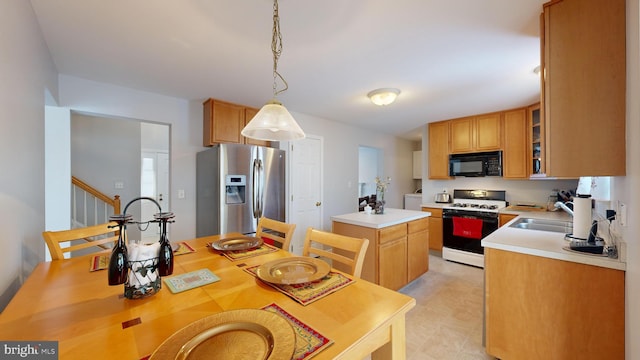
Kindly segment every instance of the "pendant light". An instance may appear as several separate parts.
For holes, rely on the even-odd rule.
[[[287,90],[288,86],[287,82],[277,70],[278,59],[282,51],[282,37],[280,31],[278,8],[278,1],[274,0],[273,13],[272,47],[273,61],[273,98],[265,104],[240,133],[244,136],[253,139],[271,141],[278,141],[297,140],[305,138],[305,134],[285,107],[276,99],[277,95]],[[277,89],[277,81],[278,77],[284,84],[284,88],[280,90]]]

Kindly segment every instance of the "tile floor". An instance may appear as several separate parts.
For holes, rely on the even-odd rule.
[[[494,359],[486,354],[482,342],[483,320],[483,270],[478,268],[446,261],[440,257],[431,255],[428,272],[399,291],[416,298],[416,306],[407,314],[406,325],[407,347],[407,360],[486,359]]]

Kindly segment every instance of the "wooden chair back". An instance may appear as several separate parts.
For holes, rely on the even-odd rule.
[[[303,256],[307,256],[316,255],[345,265],[351,271],[344,271],[356,277],[360,277],[369,240],[365,238],[357,238],[333,233],[319,230],[309,227],[304,240]]]
[[[296,225],[282,222],[265,217],[261,217],[258,222],[256,236],[264,239],[268,239],[279,245],[283,250],[290,251],[290,245]]]
[[[51,254],[52,260],[64,260],[64,253],[95,247],[95,251],[107,249],[106,244],[117,242],[119,229],[116,222],[110,222],[102,224],[86,227],[68,230],[54,231],[44,231],[42,235]],[[69,247],[61,247],[62,242],[70,242]]]

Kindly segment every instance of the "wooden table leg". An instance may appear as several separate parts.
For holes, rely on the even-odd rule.
[[[395,317],[392,323],[389,330],[390,341],[372,353],[370,358],[373,360],[402,360],[406,359],[406,344],[405,321],[405,315]]]

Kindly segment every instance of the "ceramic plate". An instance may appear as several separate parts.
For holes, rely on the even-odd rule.
[[[219,359],[290,359],[295,352],[295,333],[290,323],[280,315],[268,311],[255,309],[242,309],[222,312],[196,321],[173,334],[154,351],[149,359],[174,359],[178,360]]]
[[[262,245],[264,241],[260,238],[256,237],[240,236],[242,237],[236,237],[221,239],[210,244],[215,250],[223,251],[246,250],[256,248]]]
[[[289,258],[279,259],[263,264],[256,269],[256,274],[258,278],[267,282],[278,284],[297,284],[315,281],[321,279],[328,274],[331,268],[328,263],[316,258],[308,257],[291,257]]]

